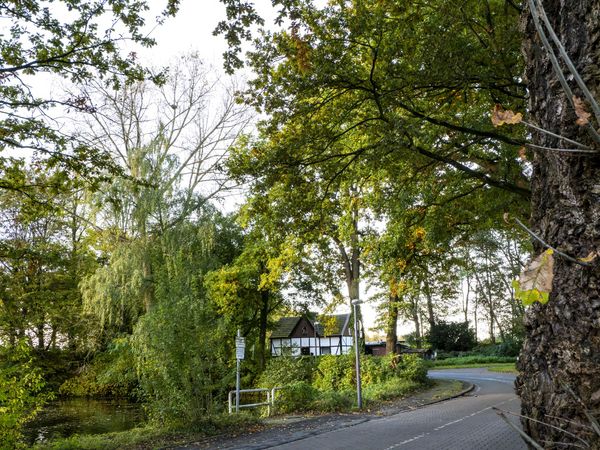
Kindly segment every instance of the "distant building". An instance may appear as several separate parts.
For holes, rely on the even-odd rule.
[[[331,316],[327,319],[334,318],[333,329],[329,329],[326,336],[323,325],[319,323],[315,326],[315,314],[310,313],[305,316],[280,318],[270,337],[271,351],[272,356],[279,356],[289,351],[292,356],[309,355],[339,355],[349,353],[353,344],[352,338],[349,327],[350,314],[344,314]]]

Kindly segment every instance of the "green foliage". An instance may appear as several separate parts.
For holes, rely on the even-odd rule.
[[[112,341],[107,350],[96,355],[92,362],[81,367],[76,375],[65,381],[59,388],[59,394],[66,396],[81,397],[100,397],[135,398],[138,394],[138,379],[136,371],[134,358],[128,338],[119,338]]]
[[[231,353],[235,332],[229,323],[220,316],[216,305],[206,297],[205,280],[207,274],[235,257],[235,243],[230,238],[237,233],[231,228],[231,220],[227,220],[208,207],[203,210],[197,210],[194,222],[185,220],[153,236],[136,239],[117,248],[113,254],[115,262],[101,269],[85,285],[86,303],[106,327],[101,332],[106,337],[119,336],[106,353],[106,363],[91,382],[98,384],[131,381],[128,391],[137,384],[136,397],[147,406],[150,419],[159,424],[171,426],[198,423],[203,417],[224,409],[226,393],[234,381],[233,359]],[[75,392],[77,385],[63,387]]]
[[[356,391],[337,391],[327,390],[325,391],[319,391],[317,398],[314,399],[310,406],[311,410],[326,412],[334,412],[347,411],[352,408],[356,399]]]
[[[502,342],[493,344],[489,342],[483,342],[474,347],[471,351],[441,351],[437,353],[436,360],[444,360],[450,358],[477,357],[509,357],[513,359],[519,355],[522,345],[522,339],[511,337]]]
[[[355,388],[355,381],[354,356],[350,354],[336,356],[334,355],[326,355],[318,358],[318,364],[313,383],[316,388],[322,391],[343,391]]]
[[[51,395],[43,391],[45,385],[41,371],[34,366],[30,350],[25,341],[21,341],[15,346],[5,346],[0,349],[0,448],[16,448],[24,446],[21,441],[23,424],[34,417]]]
[[[302,357],[298,358],[284,357],[273,358],[261,378],[261,386],[270,387],[284,387],[278,395],[277,406],[278,412],[287,412],[307,410],[330,411],[348,410],[354,403],[356,398],[355,359],[353,354],[339,355],[326,355],[318,357]],[[379,401],[405,395],[426,383],[428,363],[416,355],[389,355],[384,357],[364,355],[361,358],[361,374],[366,400]]]
[[[83,331],[85,320],[81,313],[81,300],[77,285],[81,276],[93,266],[91,255],[81,246],[82,222],[77,218],[67,216],[64,210],[76,210],[81,205],[78,196],[71,191],[78,188],[78,181],[68,181],[55,171],[41,171],[39,167],[16,162],[10,166],[11,176],[29,186],[25,191],[15,192],[0,189],[0,219],[5,226],[0,236],[0,245],[2,249],[0,275],[0,340],[13,343],[28,331],[37,350],[44,351],[57,347],[57,336],[65,336],[70,351],[78,345],[75,336]]]
[[[514,292],[515,298],[521,300],[525,306],[529,306],[537,302],[542,304],[546,304],[549,300],[549,292],[540,291],[536,288],[531,289],[527,290],[522,290],[520,284],[518,280],[513,280],[512,285]]]
[[[365,387],[364,394],[365,399],[376,401],[383,401],[395,399],[403,397],[422,387],[423,383],[408,379],[394,378],[395,379],[390,379],[383,382]]]
[[[25,150],[35,150],[35,159],[42,157],[49,168],[57,166],[89,176],[105,175],[107,166],[114,172],[119,171],[108,156],[81,139],[78,132],[68,135],[64,135],[64,128],[47,119],[53,107],[60,106],[80,114],[89,112],[93,107],[86,98],[53,93],[41,98],[28,84],[38,75],[59,77],[77,84],[93,79],[100,79],[115,85],[120,73],[129,80],[140,79],[150,74],[137,63],[133,54],[121,55],[120,43],[130,40],[149,47],[155,43],[142,29],[145,23],[143,15],[149,7],[148,1],[112,0],[106,5],[80,0],[62,0],[58,2],[35,0],[2,7],[2,15],[12,24],[0,38],[0,51],[5,78],[0,88],[0,95],[4,100],[0,108],[2,118],[0,122],[2,147]],[[177,10],[178,0],[166,0],[163,17],[174,14]],[[3,185],[4,189],[20,190],[27,185],[7,180]],[[0,174],[7,158],[0,157]]]
[[[476,344],[475,332],[469,328],[468,322],[449,322],[439,321],[430,329],[427,339],[433,349],[444,351],[467,351],[472,349]]]
[[[396,373],[398,378],[405,379],[419,383],[424,383],[427,379],[427,371],[430,364],[422,358],[417,355],[407,354],[409,355],[401,355],[396,366]]]
[[[354,404],[356,398],[355,369],[355,361],[353,353],[339,356],[325,355],[320,357],[292,358],[274,358],[263,375],[263,379],[276,379],[279,383],[273,383],[284,388],[277,402],[278,412],[287,412],[307,410],[330,411],[328,412],[347,410]],[[361,374],[365,401],[378,401],[403,396],[426,383],[428,363],[416,355],[389,355],[384,357],[363,355],[361,359]],[[303,377],[297,381],[294,376]],[[286,385],[285,380],[293,380]],[[285,373],[286,368],[290,374]]]
[[[276,402],[277,412],[282,413],[288,413],[296,411],[303,411],[310,410],[313,401],[321,396],[320,395],[319,391],[306,381],[298,381],[288,385],[282,390],[277,393],[277,398]]]
[[[296,382],[304,382],[311,383],[313,378],[314,373],[317,367],[314,357],[304,356],[298,357],[283,356],[270,359],[264,371],[260,376],[257,383],[258,387],[265,387],[269,388],[278,387],[284,387]]]
[[[204,437],[216,434],[238,432],[243,429],[257,424],[259,418],[242,412],[234,415],[224,414],[205,416],[191,427],[177,428],[167,428],[151,424],[121,432],[91,435],[75,435],[68,438],[59,439],[43,444],[36,445],[34,449],[55,450],[73,449],[84,450],[104,450],[130,448],[147,448],[168,447],[177,444],[184,445]]]
[[[469,353],[489,356],[497,356],[516,357],[519,355],[522,345],[522,340],[515,338],[509,338],[497,344],[481,344],[473,348],[472,352]]]
[[[440,360],[435,361],[434,364],[436,366],[457,366],[479,364],[504,363],[515,363],[515,357],[497,356],[491,356],[471,355],[473,356],[453,357],[447,358]]]

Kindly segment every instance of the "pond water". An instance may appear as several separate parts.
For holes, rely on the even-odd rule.
[[[68,437],[74,434],[95,434],[127,430],[135,427],[143,423],[145,418],[142,407],[138,404],[122,400],[71,399],[50,402],[38,415],[34,420],[28,423],[24,431],[28,444],[32,444],[60,437]]]

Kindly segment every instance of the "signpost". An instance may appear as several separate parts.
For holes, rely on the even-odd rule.
[[[355,353],[356,375],[357,402],[358,409],[362,409],[362,396],[361,383],[360,360],[359,339],[358,316],[358,308],[362,301],[358,299],[350,300],[353,306],[354,324],[354,341]]]
[[[240,398],[240,362],[244,359],[245,351],[245,338],[241,336],[241,332],[238,328],[237,335],[235,342],[236,344],[236,365],[237,369],[236,374],[236,413],[239,412]]]

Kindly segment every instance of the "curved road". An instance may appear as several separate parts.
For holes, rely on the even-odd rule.
[[[499,418],[492,407],[519,412],[519,401],[513,389],[515,375],[490,372],[484,369],[429,370],[429,377],[463,380],[474,384],[474,389],[467,395],[416,409],[388,416],[367,416],[349,417],[347,422],[324,423],[320,430],[312,432],[302,431],[287,433],[282,430],[274,435],[269,433],[235,438],[198,447],[192,445],[184,448],[211,448],[257,450],[261,449],[302,450],[389,450],[396,449],[419,450],[440,450],[445,449],[468,450],[523,450],[527,448],[516,431]],[[514,423],[518,423],[517,417],[511,417]]]
[[[429,372],[430,377],[466,380],[475,385],[475,389],[465,396],[435,404],[412,411],[366,421],[352,426],[269,447],[284,450],[311,450],[315,449],[338,450],[356,449],[365,450],[385,450],[400,449],[423,450],[427,449],[436,450],[444,449],[475,450],[519,450],[527,448],[517,433],[501,420],[492,409],[493,406],[515,412],[519,411],[519,402],[514,392],[514,375],[490,372],[485,369],[455,369]]]

